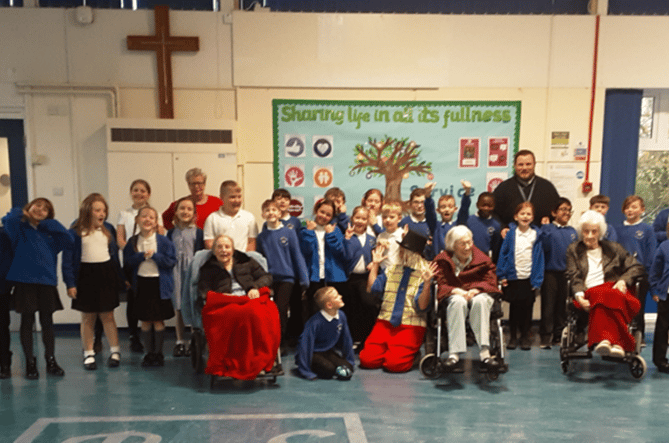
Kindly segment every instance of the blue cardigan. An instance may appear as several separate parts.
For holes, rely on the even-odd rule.
[[[514,222],[509,225],[510,230],[508,231],[501,248],[496,272],[499,279],[513,280],[517,280],[515,261],[515,241],[517,226]],[[530,275],[530,281],[532,288],[540,288],[543,282],[545,262],[540,233],[534,226],[530,227],[536,232],[537,237],[532,249],[532,267]]]
[[[13,208],[3,219],[4,228],[10,239],[14,257],[6,277],[7,281],[55,286],[58,282],[57,273],[57,257],[58,253],[72,244],[73,240],[70,233],[61,223],[54,219],[46,219],[38,223],[36,228],[26,221],[22,220],[23,216],[22,208]]]
[[[175,248],[172,242],[162,235],[156,234],[157,250],[152,257],[159,269],[159,279],[160,297],[164,300],[171,300],[174,289],[174,282],[173,269],[176,263],[176,255]],[[132,287],[135,292],[137,291],[137,281],[139,265],[144,261],[144,253],[137,251],[137,243],[139,234],[131,237],[123,250],[124,264],[131,267],[132,271]]]
[[[376,245],[376,240],[374,236],[366,234],[365,244],[363,246],[360,242],[356,234],[349,239],[345,239],[344,242],[347,259],[346,273],[350,275],[361,257],[364,257],[365,266],[371,262],[372,258],[372,251]]]
[[[339,229],[335,229],[333,232],[325,234],[325,257],[324,270],[326,282],[343,282],[347,280],[347,274],[345,270],[346,264],[346,256],[343,243],[344,239],[343,235]],[[314,231],[309,229],[303,229],[300,238],[300,242],[302,250],[309,272],[309,277],[311,282],[319,282],[319,255],[318,240]]]
[[[82,243],[82,238],[78,235],[74,229],[70,229],[70,233],[74,240],[73,244],[63,250],[62,261],[61,268],[64,282],[67,288],[71,288],[76,287],[78,280],[81,263]],[[111,224],[105,221],[104,225],[111,235],[111,239],[108,244],[108,249],[111,260],[117,270],[120,284],[119,289],[125,289],[125,278],[120,267],[119,256],[119,249],[116,240],[116,230]]]

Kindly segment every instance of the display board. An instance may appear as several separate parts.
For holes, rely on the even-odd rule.
[[[406,200],[413,188],[424,186],[427,181],[436,181],[434,199],[444,194],[454,194],[459,203],[461,195],[460,179],[471,181],[473,200],[481,191],[491,191],[511,173],[513,154],[517,151],[520,125],[520,101],[331,101],[275,99],[273,103],[274,147],[274,188],[285,188],[295,197],[291,213],[310,218],[313,205],[331,187],[339,187],[345,192],[349,209],[358,205],[365,191],[371,188],[379,188],[387,199]]]

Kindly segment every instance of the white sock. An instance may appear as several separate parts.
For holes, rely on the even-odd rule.
[[[483,361],[488,358],[490,358],[490,354],[489,349],[487,346],[485,346],[480,349],[480,360]]]
[[[120,355],[120,346],[113,346],[115,347],[110,347],[110,353],[119,353]]]
[[[449,360],[453,360],[457,363],[459,360],[459,354],[455,353],[451,353],[448,358]]]
[[[84,358],[90,357],[94,357],[95,355],[95,351],[93,350],[87,350],[89,351],[84,351]]]

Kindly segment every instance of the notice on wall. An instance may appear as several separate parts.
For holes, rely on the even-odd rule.
[[[575,165],[571,163],[554,163],[548,165],[548,180],[551,181],[557,190],[560,196],[568,198],[573,205],[577,197],[577,192],[580,181],[583,176],[582,165]]]

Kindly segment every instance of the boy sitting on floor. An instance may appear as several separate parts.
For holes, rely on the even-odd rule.
[[[307,321],[299,338],[299,342],[296,354],[297,374],[310,380],[314,380],[317,378],[330,379],[334,376],[341,380],[349,380],[352,374],[354,362],[353,343],[344,312],[339,310],[344,306],[341,296],[334,287],[324,287],[317,290],[313,297],[320,310]]]

